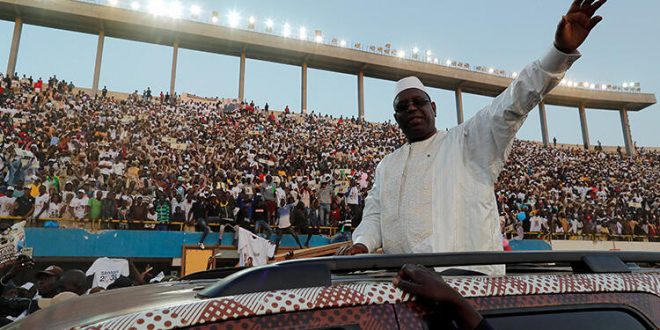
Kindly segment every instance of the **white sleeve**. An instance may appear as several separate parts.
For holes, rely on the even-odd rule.
[[[129,264],[127,260],[125,259],[119,259],[121,260],[120,269],[120,275],[128,277],[130,274]]]
[[[369,192],[366,199],[361,222],[352,235],[353,244],[359,243],[364,245],[368,248],[369,252],[373,252],[382,246],[381,222],[380,209],[381,211],[380,188],[382,182],[381,166],[382,162],[381,160],[375,171],[375,177],[373,186]]]
[[[572,54],[566,54],[559,51],[553,46],[542,59],[535,61],[527,66],[509,86],[506,90],[496,97],[492,102],[464,124],[458,127],[456,133],[464,135],[466,143],[463,156],[467,161],[472,172],[483,182],[491,183],[495,181],[504,165],[516,133],[522,125],[528,114],[560,81],[566,71],[581,55],[577,51]]]
[[[98,258],[100,259],[96,259],[87,271],[86,274],[86,276],[94,275],[96,272],[100,262],[98,262],[102,259]]]

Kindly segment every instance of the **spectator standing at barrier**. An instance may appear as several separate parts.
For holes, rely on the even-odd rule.
[[[157,194],[157,199],[154,203],[154,207],[156,214],[156,219],[157,223],[156,226],[156,230],[163,231],[167,231],[170,222],[171,212],[171,205],[163,191],[159,191]]]
[[[318,195],[320,203],[320,214],[321,222],[323,226],[328,226],[330,222],[329,220],[330,216],[332,199],[332,194],[334,189],[333,185],[328,182],[328,180],[324,180],[321,182],[321,186],[318,192]]]
[[[584,41],[591,30],[603,17],[593,15],[605,1],[587,1],[575,0],[566,15],[562,17],[556,31],[554,44],[544,57],[524,68],[508,88],[471,119],[447,132],[438,132],[435,126],[436,106],[417,77],[406,77],[397,82],[393,99],[394,117],[407,139],[407,143],[381,161],[376,170],[375,181],[368,198],[364,213],[365,221],[358,225],[353,236],[354,245],[340,249],[339,254],[368,253],[382,247],[385,253],[411,253],[456,251],[502,250],[496,202],[493,194],[495,181],[505,164],[516,133],[523,123],[527,115],[560,81],[566,71],[580,55],[576,50]],[[491,273],[501,273],[505,270],[500,266],[475,267],[475,270]]]
[[[208,207],[207,203],[206,196],[200,194],[195,200],[191,208],[188,221],[195,224],[197,231],[203,231],[198,245],[201,249],[205,249],[204,243],[203,243],[206,237],[211,230],[207,222]]]
[[[269,239],[272,234],[272,230],[267,220],[267,213],[264,200],[262,199],[261,193],[257,193],[254,198],[253,203],[253,218],[255,225],[255,234],[259,235],[265,238],[265,239]]]
[[[100,191],[96,191],[95,195],[89,199],[88,203],[89,207],[89,218],[91,221],[93,231],[95,230],[101,229],[100,222],[102,214],[102,197],[103,193]]]
[[[360,212],[360,196],[359,189],[357,186],[355,179],[351,179],[349,188],[347,189],[346,196],[346,202],[351,212],[351,216],[356,227],[360,225],[361,219],[359,218]]]
[[[265,181],[261,187],[261,193],[263,197],[266,209],[269,224],[273,224],[276,217],[276,212],[278,207],[277,202],[277,185],[273,181],[271,175],[265,175]]]
[[[8,185],[4,196],[0,196],[0,217],[7,217],[12,216],[15,208],[15,203],[16,199],[14,196],[14,187]]]
[[[23,219],[31,219],[34,213],[35,207],[35,199],[31,196],[30,192],[32,187],[26,184],[25,183],[22,196],[18,197],[15,202],[16,206],[14,211],[14,215],[22,218]]]
[[[281,201],[277,213],[277,237],[275,243],[278,247],[281,240],[283,234],[287,233],[293,237],[295,241],[302,250],[303,247],[298,236],[293,229],[291,222],[291,214],[294,207],[292,198],[289,198],[289,205],[285,201]]]

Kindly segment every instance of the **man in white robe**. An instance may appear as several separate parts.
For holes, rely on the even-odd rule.
[[[499,230],[497,206],[494,194],[494,184],[505,163],[515,135],[529,113],[561,80],[567,70],[580,56],[577,49],[602,17],[592,15],[605,1],[575,0],[558,25],[554,44],[542,58],[528,65],[517,77],[506,90],[468,121],[446,132],[437,132],[435,125],[436,105],[430,98],[421,82],[415,77],[402,78],[396,85],[394,103],[394,117],[407,139],[407,143],[384,158],[376,168],[374,184],[366,199],[362,222],[353,233],[353,245],[340,248],[336,254],[349,255],[374,252],[381,247],[386,254],[475,251],[502,251],[502,240]],[[490,274],[503,273],[503,266],[485,266],[470,268]]]

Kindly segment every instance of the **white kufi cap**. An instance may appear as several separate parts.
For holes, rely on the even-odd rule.
[[[428,94],[426,90],[424,85],[422,83],[417,77],[413,76],[409,76],[401,79],[396,83],[394,94],[394,99],[398,95],[405,90],[409,89],[414,88],[418,89]]]

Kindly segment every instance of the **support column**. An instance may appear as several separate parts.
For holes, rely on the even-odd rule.
[[[358,94],[358,119],[364,119],[364,73],[362,69],[358,74],[357,80]]]
[[[543,143],[544,147],[549,145],[549,140],[547,124],[547,120],[545,108],[545,105],[543,101],[541,101],[538,106],[539,108],[539,114],[541,126],[542,138]]]
[[[307,111],[307,64],[303,62],[302,66],[301,79],[301,113],[306,115]]]
[[[97,49],[95,66],[94,71],[92,87],[92,95],[96,95],[98,92],[100,73],[102,58],[104,43],[104,31],[100,31],[98,37]]]
[[[175,90],[176,74],[179,43],[175,39],[173,46],[173,50],[172,65],[171,72],[170,91],[170,95],[174,96]]]
[[[623,132],[625,147],[627,155],[631,156],[635,154],[636,152],[633,144],[630,126],[628,116],[627,110],[622,108],[619,112],[620,114],[621,123]]]
[[[22,20],[19,16],[15,20],[15,24],[12,39],[9,57],[7,68],[6,75],[12,76],[15,72],[19,47],[22,30]]]
[[[242,51],[240,59],[240,63],[239,82],[239,93],[238,97],[240,102],[242,102],[244,98],[245,73],[246,51],[245,48]]]
[[[456,102],[457,120],[457,124],[459,125],[463,123],[464,121],[463,107],[462,98],[462,91],[460,87],[455,89],[455,95]]]
[[[589,135],[586,116],[586,113],[584,105],[580,105],[579,108],[579,115],[580,119],[583,142],[583,144],[585,149],[589,149],[590,148]]]

